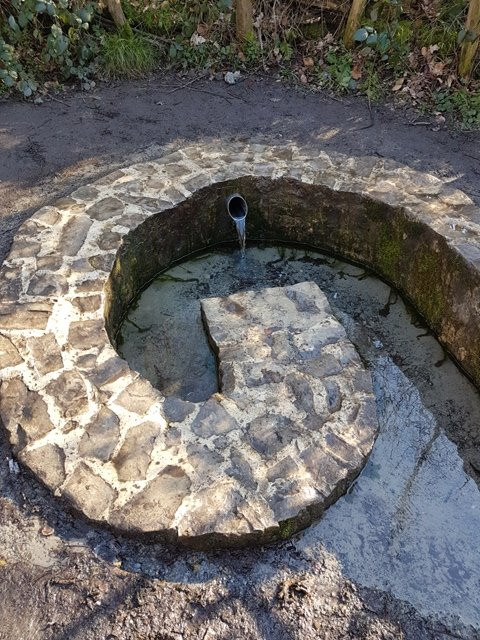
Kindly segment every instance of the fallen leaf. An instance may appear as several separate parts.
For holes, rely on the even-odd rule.
[[[360,80],[362,77],[362,73],[361,69],[357,66],[354,66],[351,73],[351,77],[355,80]]]
[[[315,65],[313,58],[309,57],[304,57],[303,60],[303,65],[308,68],[314,67],[314,63]]]
[[[300,73],[299,79],[302,84],[308,84],[308,80],[305,74],[304,73]]]
[[[194,46],[198,46],[205,43],[206,39],[201,35],[200,35],[196,32],[194,32],[191,37],[190,39],[190,43]]]
[[[402,77],[402,78],[397,79],[393,87],[392,86],[392,91],[397,92],[395,91],[399,91],[402,87],[404,83],[405,78]]]
[[[444,62],[437,62],[435,63],[431,63],[429,64],[429,68],[431,72],[433,75],[438,76],[442,75],[444,70],[445,64]]]
[[[44,536],[50,536],[54,533],[54,529],[50,526],[46,525],[41,530],[41,534]]]

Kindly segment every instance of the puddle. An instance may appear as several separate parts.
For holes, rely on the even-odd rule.
[[[480,584],[480,555],[478,551],[478,533],[480,529],[480,494],[474,480],[466,474],[456,447],[446,436],[431,413],[423,406],[419,393],[390,358],[381,357],[374,365],[373,374],[380,427],[380,432],[367,465],[348,494],[331,507],[320,522],[307,530],[297,546],[313,558],[319,545],[335,554],[345,574],[362,585],[389,591],[397,597],[408,601],[425,614],[459,616],[464,623],[478,626],[480,622],[479,594]]]

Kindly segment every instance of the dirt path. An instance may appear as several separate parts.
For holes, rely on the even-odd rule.
[[[343,574],[338,559],[326,551],[312,556],[296,539],[274,547],[234,553],[205,554],[181,552],[158,545],[141,545],[93,528],[69,514],[25,471],[9,470],[10,450],[3,437],[0,441],[0,640],[240,640],[341,639],[345,638],[435,640],[480,638],[480,631],[465,627],[459,619],[434,620],[422,617],[410,605],[384,593],[351,583]],[[292,140],[354,155],[381,155],[442,176],[480,202],[480,136],[408,124],[409,114],[374,109],[372,122],[367,104],[355,100],[338,101],[322,95],[303,95],[272,81],[251,78],[231,88],[223,83],[195,83],[188,89],[174,90],[182,81],[170,77],[100,88],[92,93],[71,93],[38,106],[28,103],[7,102],[0,105],[0,263],[4,258],[17,225],[39,207],[117,167],[158,155],[161,145],[172,142],[182,144],[211,137],[248,139],[257,138],[279,142]]]
[[[385,108],[372,109],[373,122],[366,102],[352,99],[339,100],[320,94],[303,94],[270,80],[253,78],[231,87],[222,82],[196,82],[183,89],[175,89],[189,82],[171,77],[157,78],[100,88],[88,93],[70,93],[37,106],[31,103],[10,101],[0,104],[0,177],[1,227],[0,260],[4,257],[11,234],[20,221],[40,206],[117,167],[145,157],[158,155],[161,146],[171,142],[182,144],[211,137],[243,139],[262,138],[277,142],[292,140],[355,155],[380,155],[441,176],[480,200],[480,134],[432,130],[431,126],[409,124],[409,120],[422,123],[430,119]]]

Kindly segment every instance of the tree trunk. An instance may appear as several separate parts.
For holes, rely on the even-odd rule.
[[[108,9],[117,28],[120,30],[126,26],[127,22],[122,7],[120,0],[107,0],[107,5]]]
[[[359,28],[360,22],[364,12],[366,4],[366,0],[353,0],[351,8],[348,17],[343,37],[343,41],[346,47],[350,48],[353,44],[353,38],[356,31]]]
[[[236,32],[237,40],[242,41],[247,37],[247,35],[253,31],[253,11],[252,0],[236,0]]]
[[[470,0],[465,29],[470,34],[474,34],[477,36],[473,41],[465,39],[462,44],[459,62],[459,75],[463,78],[468,78],[472,72],[475,55],[479,46],[480,36],[480,0]]]

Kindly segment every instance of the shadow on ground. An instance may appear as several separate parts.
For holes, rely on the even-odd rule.
[[[10,449],[2,435],[0,457],[0,640],[233,640],[237,639],[307,640],[311,638],[412,639],[480,638],[479,632],[454,619],[440,621],[420,616],[411,605],[380,591],[356,585],[344,576],[337,557],[326,549],[317,550],[314,561],[304,549],[305,534],[273,547],[231,553],[201,554],[123,539],[91,526],[65,511],[27,471],[9,472]],[[185,89],[176,89],[186,81],[173,77],[153,77],[145,81],[101,87],[92,93],[69,93],[41,105],[13,102],[0,103],[0,262],[4,259],[16,227],[37,208],[120,166],[159,155],[162,146],[171,142],[184,144],[220,136],[227,146],[230,139],[266,139],[278,144],[289,140],[353,155],[375,155],[393,159],[446,179],[479,201],[480,154],[476,150],[480,136],[411,124],[414,114],[392,112],[386,107],[370,110],[364,102],[354,100],[338,101],[321,94],[302,94],[265,78],[251,78],[231,88],[222,83],[198,82]]]

